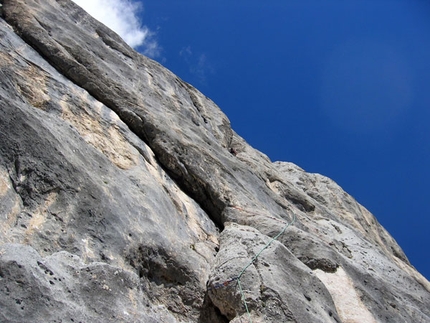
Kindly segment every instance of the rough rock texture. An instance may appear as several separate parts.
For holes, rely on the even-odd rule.
[[[310,174],[288,162],[273,162],[251,147],[231,129],[229,120],[212,101],[157,63],[133,51],[117,35],[89,16],[70,0],[0,0],[2,7],[0,22],[0,279],[0,322],[246,322],[378,322],[430,322],[430,284],[410,264],[399,246],[369,212],[331,180],[318,174]],[[250,265],[251,259],[294,218],[295,222]],[[237,278],[247,264],[240,281],[250,318],[243,303]]]

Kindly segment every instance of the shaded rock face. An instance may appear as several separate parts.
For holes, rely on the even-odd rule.
[[[0,208],[0,322],[161,322],[430,322],[430,283],[412,267],[399,246],[369,212],[331,180],[318,174],[309,174],[292,163],[272,161],[251,147],[231,129],[229,120],[212,101],[157,63],[133,51],[114,33],[96,21],[69,0],[2,0],[0,24]],[[275,241],[270,241],[295,218],[295,222]]]

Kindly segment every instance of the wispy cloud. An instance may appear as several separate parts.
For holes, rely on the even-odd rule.
[[[187,65],[188,65],[189,71],[200,83],[206,84],[208,74],[212,74],[216,72],[214,68],[207,57],[206,54],[202,53],[195,54],[192,50],[190,46],[181,48],[179,54],[184,60]]]
[[[160,53],[160,48],[155,38],[155,34],[142,24],[139,15],[143,12],[142,3],[132,0],[72,0],[95,18],[110,28],[121,36],[127,44],[134,48],[138,49],[144,54],[151,57],[157,57]]]

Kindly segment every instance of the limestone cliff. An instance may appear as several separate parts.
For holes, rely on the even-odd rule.
[[[1,0],[0,34],[0,322],[295,322],[299,323],[320,322],[430,322],[430,284],[410,264],[399,246],[370,213],[330,179],[317,174],[311,174],[288,162],[273,162],[251,147],[231,129],[229,120],[212,101],[157,63],[133,51],[114,33],[88,15],[70,0]],[[282,233],[274,242],[270,239]]]

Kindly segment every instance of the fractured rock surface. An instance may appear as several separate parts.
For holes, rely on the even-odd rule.
[[[256,322],[430,322],[430,284],[410,264],[400,247],[369,212],[331,180],[318,174],[309,174],[292,163],[272,161],[251,147],[231,129],[229,120],[212,101],[157,63],[133,51],[114,33],[91,17],[70,0],[2,0],[0,24],[0,211],[0,322],[242,322],[251,319]],[[254,257],[295,217],[296,221],[253,261]]]

